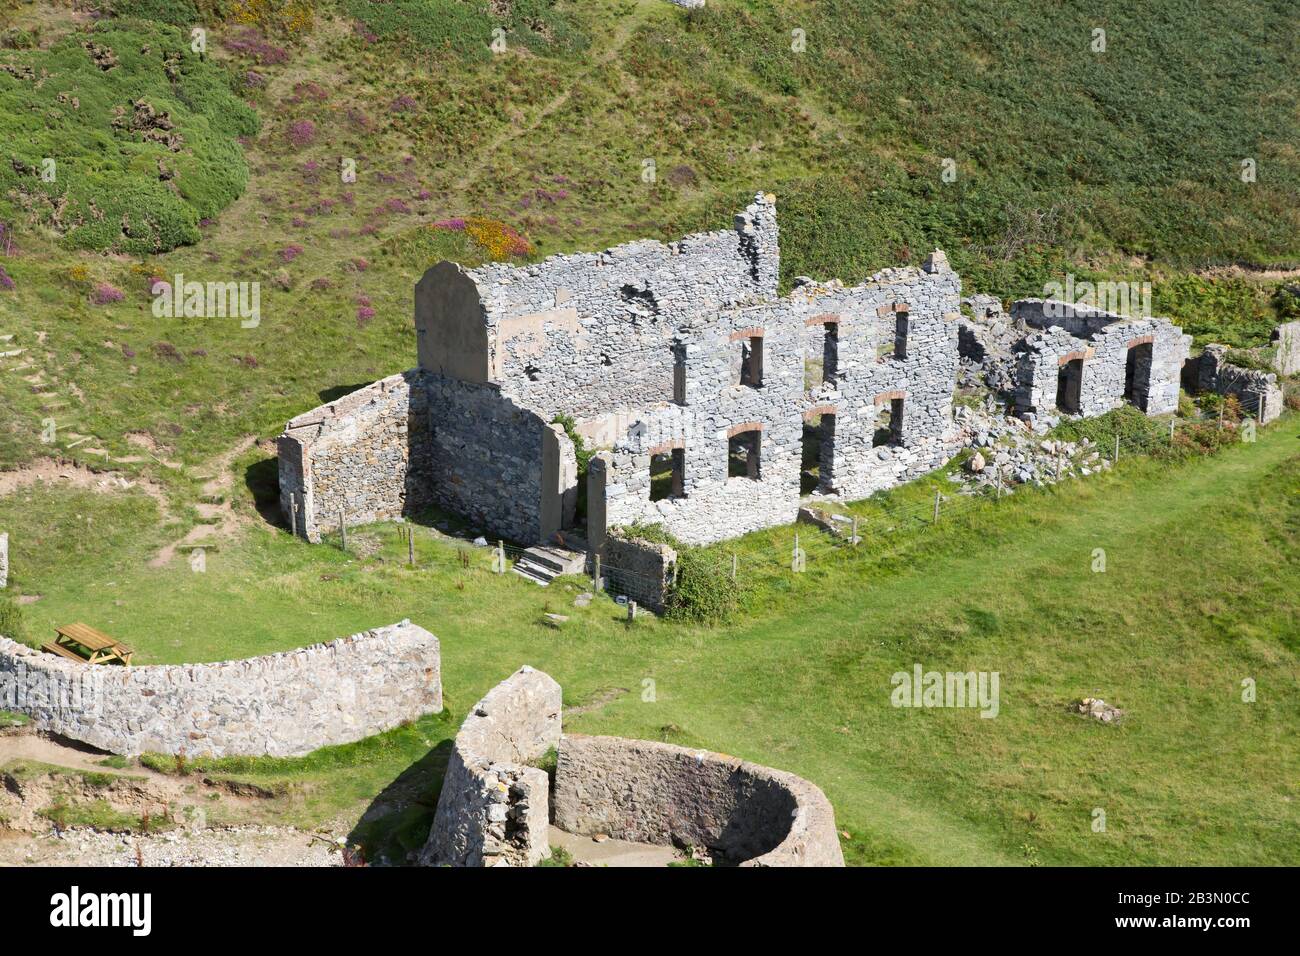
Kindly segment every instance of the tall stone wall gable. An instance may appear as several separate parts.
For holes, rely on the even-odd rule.
[[[120,667],[76,664],[0,637],[0,698],[31,717],[43,728],[118,754],[136,755],[147,751],[191,755],[299,756],[322,746],[351,742],[442,709],[439,641],[431,633],[407,621],[301,649],[257,658],[202,664]]]
[[[568,734],[561,740],[553,801],[555,826],[574,834],[587,835],[604,832],[615,838],[666,845],[687,844],[722,850],[730,861],[749,866],[844,866],[832,810],[821,789],[794,775],[722,755],[655,742]]]

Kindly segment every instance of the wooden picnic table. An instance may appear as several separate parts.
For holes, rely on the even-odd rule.
[[[133,649],[124,643],[80,622],[56,628],[56,640],[42,644],[42,650],[84,663],[105,663],[116,660],[130,667]]]

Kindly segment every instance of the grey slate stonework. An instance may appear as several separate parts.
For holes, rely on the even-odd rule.
[[[798,776],[728,756],[658,742],[565,734],[559,745],[554,800],[554,824],[566,832],[587,836],[603,833],[617,839],[666,845],[702,847],[725,856],[727,862],[747,866],[844,866],[832,806],[819,788]]]
[[[1284,407],[1284,394],[1278,383],[1276,374],[1234,365],[1227,361],[1228,346],[1211,344],[1206,346],[1199,360],[1198,377],[1198,391],[1209,391],[1237,397],[1244,411],[1256,417],[1261,424],[1267,424],[1280,416]]]
[[[1017,301],[1012,307],[1012,318],[1033,330],[1020,343],[1015,372],[1015,407],[1022,416],[1049,416],[1062,411],[1057,406],[1058,377],[1066,362],[1082,360],[1078,415],[1092,417],[1107,413],[1125,403],[1126,366],[1130,348],[1151,344],[1151,362],[1141,370],[1148,378],[1144,410],[1149,416],[1177,411],[1181,370],[1190,351],[1191,337],[1162,317],[1133,318],[1053,300],[1031,299]]]
[[[602,574],[606,582],[606,589],[616,594],[620,594],[657,613],[662,613],[672,584],[677,552],[668,545],[620,535],[615,528],[606,541],[603,551]]]
[[[40,728],[116,753],[131,756],[147,752],[193,756],[299,756],[323,746],[352,742],[442,709],[439,641],[433,634],[406,621],[333,641],[279,654],[219,663],[127,667],[79,664],[0,637],[0,708],[30,715]]]
[[[278,440],[279,480],[282,513],[309,541],[319,541],[323,532],[337,530],[340,513],[351,525],[402,517],[432,502],[428,393],[422,372],[415,370],[387,377],[291,420]]]
[[[549,675],[525,666],[487,693],[469,712],[455,739],[428,840],[417,857],[420,865],[477,866],[532,866],[549,855],[548,824],[581,835],[604,835],[665,845],[687,843],[724,853],[729,861],[751,866],[844,866],[832,808],[820,789],[797,776],[723,755],[644,741],[561,734],[562,690]],[[554,794],[546,771],[528,765],[558,746]]]
[[[454,741],[428,841],[418,857],[422,865],[477,866],[508,865],[532,866],[549,855],[549,781],[545,771],[527,765],[543,756],[560,741],[562,698],[560,686],[549,676],[526,665],[490,691],[470,710]]]
[[[1279,374],[1285,376],[1300,374],[1300,320],[1279,324],[1274,333],[1274,345],[1273,368]]]

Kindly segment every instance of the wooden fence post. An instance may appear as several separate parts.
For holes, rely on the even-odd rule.
[[[291,533],[293,537],[297,538],[297,494],[294,492],[290,492],[290,505]]]
[[[936,488],[933,512],[933,522],[937,524],[940,514],[940,508],[941,492]]]
[[[731,579],[733,582],[737,580],[738,564],[738,556],[734,551],[732,554]]]
[[[347,549],[346,524],[343,510],[341,508],[339,514],[339,521],[341,544],[341,548],[345,553]]]
[[[1112,464],[1117,464],[1119,459],[1120,449],[1120,437],[1117,432],[1115,436],[1114,448],[1114,452]]]
[[[597,590],[601,590],[601,559],[598,553],[593,556],[593,589]]]
[[[414,532],[413,526],[407,524],[408,554],[408,567],[415,567]]]

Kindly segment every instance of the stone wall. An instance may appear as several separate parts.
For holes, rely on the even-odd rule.
[[[529,544],[545,540],[559,527],[550,487],[563,473],[569,476],[569,487],[576,488],[576,460],[572,444],[565,435],[555,435],[547,422],[492,384],[474,384],[434,375],[426,377],[430,407],[436,410],[432,427],[429,480],[431,496],[437,504],[482,525],[494,535]]]
[[[668,545],[620,535],[616,529],[605,541],[602,557],[602,574],[608,591],[626,596],[641,606],[662,614],[668,596],[677,559],[677,552]]]
[[[771,303],[730,308],[679,327],[675,342],[684,387],[675,402],[659,402],[634,416],[605,456],[606,519],[611,526],[661,522],[675,537],[689,543],[708,543],[794,520],[798,508],[805,421],[821,421],[820,492],[861,498],[941,466],[956,450],[951,404],[957,359],[956,321],[961,281],[938,252],[923,268],[886,269],[858,287],[804,282],[788,297]],[[681,450],[684,472],[681,493],[651,501],[651,456]],[[759,435],[758,475],[729,474],[731,439],[746,431]],[[762,365],[761,385],[744,384],[741,377],[742,354],[761,339]],[[881,441],[877,421],[898,399],[903,413],[897,440]]]
[[[599,431],[601,419],[617,420],[620,412],[671,399],[673,376],[672,341],[677,324],[703,312],[746,301],[775,297],[779,264],[778,237],[774,198],[760,194],[736,217],[731,229],[690,235],[670,243],[642,239],[600,252],[555,256],[528,266],[489,264],[464,274],[476,284],[480,296],[491,380],[547,421],[563,411],[589,421],[594,433]]]
[[[546,674],[525,666],[482,698],[469,713],[455,738],[429,838],[419,858],[423,865],[477,866],[510,865],[530,866],[549,855],[549,781],[545,771],[526,765],[543,756],[560,741],[562,698],[560,686]]]
[[[1136,403],[1148,416],[1176,412],[1182,367],[1190,351],[1191,338],[1163,317],[1129,318],[1098,310],[1038,299],[1018,301],[1013,307],[1013,318],[1039,330],[1029,333],[1019,345],[1016,362],[1014,399],[1017,413],[1031,421],[1067,413],[1093,418],[1119,407],[1130,399],[1126,392],[1129,349],[1150,346],[1150,360],[1135,361],[1137,382]],[[1079,369],[1078,412],[1057,407],[1058,379],[1066,366]]]
[[[299,756],[323,746],[352,742],[442,709],[439,641],[433,634],[406,621],[326,643],[263,657],[214,663],[128,667],[78,664],[0,637],[0,708],[29,714],[40,728],[119,754],[132,755],[148,752],[193,756]]]
[[[844,866],[831,804],[819,788],[797,776],[727,756],[655,742],[565,734],[559,745],[554,798],[554,825],[568,832],[587,836],[603,833],[618,839],[666,845],[705,847],[730,863],[751,866]]]
[[[1280,375],[1287,376],[1300,374],[1300,320],[1279,325],[1275,331],[1273,339],[1274,350],[1273,368]]]
[[[322,533],[338,529],[340,513],[349,524],[367,523],[404,516],[432,502],[428,395],[418,370],[392,375],[293,419],[278,440],[281,511],[306,539],[319,542]]]
[[[1227,361],[1228,346],[1212,344],[1206,347],[1200,359],[1198,378],[1198,390],[1234,396],[1239,400],[1244,411],[1256,417],[1261,424],[1266,424],[1278,418],[1284,409],[1284,394],[1278,383],[1276,374],[1234,365]]]

